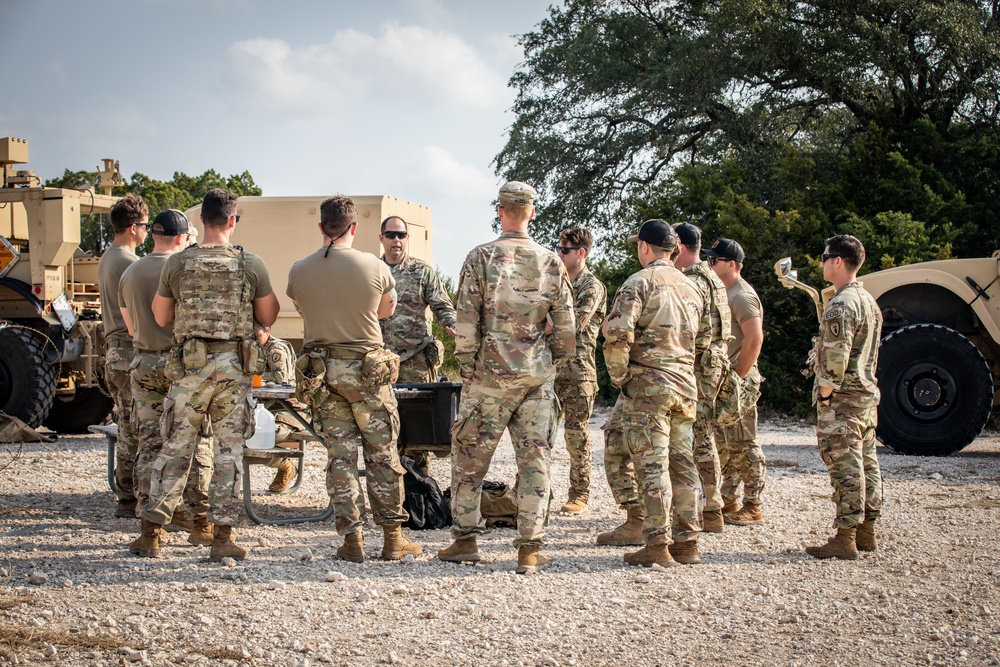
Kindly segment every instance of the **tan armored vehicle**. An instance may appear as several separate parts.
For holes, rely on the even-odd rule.
[[[30,171],[12,169],[28,162],[28,142],[13,138],[0,138],[0,319],[0,409],[34,426],[44,423],[57,431],[83,432],[88,424],[100,423],[111,410],[112,401],[101,388],[104,340],[101,328],[97,273],[98,259],[79,253],[81,215],[108,213],[118,198],[110,195],[112,188],[122,183],[115,160],[105,159],[99,188],[101,192],[40,187],[40,180]]]
[[[885,445],[905,454],[944,456],[963,449],[982,432],[998,399],[996,389],[1000,383],[1000,254],[1000,250],[988,258],[942,260],[899,267],[864,275],[861,282],[877,301],[884,317],[878,372],[881,397],[877,438]],[[817,291],[798,282],[788,257],[774,265],[778,277],[787,286],[809,290],[821,313]],[[823,291],[824,301],[832,296],[832,288]]]

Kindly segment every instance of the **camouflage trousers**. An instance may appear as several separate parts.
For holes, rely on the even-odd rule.
[[[161,427],[164,399],[172,383],[164,376],[164,369],[169,352],[137,352],[130,367],[132,399],[131,423],[138,445],[135,469],[135,493],[140,508],[148,505],[152,469],[151,465],[159,456],[164,444]],[[209,507],[208,496],[213,464],[210,440],[202,438],[199,442],[183,493],[183,505],[191,516],[198,519],[207,517]]]
[[[422,383],[437,382],[438,373],[438,367],[430,367],[427,361],[426,354],[422,351],[412,357],[400,363],[399,375],[396,383]]]
[[[557,423],[565,417],[565,441],[570,460],[569,491],[569,499],[589,500],[591,465],[591,444],[589,436],[589,423],[598,387],[596,382],[557,379],[554,388],[559,400],[562,412],[557,419]]]
[[[485,532],[486,528],[481,512],[482,483],[488,471],[493,455],[505,429],[509,429],[518,469],[517,496],[519,537],[513,541],[515,546],[542,545],[551,491],[550,465],[559,409],[558,401],[551,382],[536,387],[492,388],[469,382],[463,389],[459,414],[452,428],[452,493],[453,535],[456,539]]]
[[[200,369],[187,369],[184,376],[172,384],[163,400],[161,432],[165,440],[159,456],[151,463],[150,501],[142,512],[142,517],[155,523],[170,522],[175,507],[181,502],[193,461],[202,437],[211,437],[213,444],[213,471],[209,487],[209,520],[218,525],[235,525],[240,513],[240,488],[243,448],[252,431],[252,416],[248,399],[252,376],[244,373],[236,351],[210,352],[205,366]]]
[[[110,340],[106,348],[105,371],[104,377],[108,390],[112,397],[117,414],[118,435],[116,442],[116,463],[115,474],[118,500],[129,501],[136,499],[134,478],[138,444],[132,429],[131,411],[132,407],[132,395],[129,368],[135,355],[135,351],[131,344],[122,345]]]
[[[358,449],[362,449],[365,466],[366,483],[375,523],[380,526],[399,526],[409,518],[402,506],[404,497],[402,477],[404,473],[397,450],[399,427],[397,403],[390,385],[371,387],[361,381],[361,360],[327,359],[327,383],[331,393],[321,406],[313,406],[313,422],[315,430],[324,438],[328,452],[326,478],[327,490],[333,503],[336,528],[340,536],[358,532],[363,526],[358,502],[361,495],[358,467]]]
[[[603,428],[605,435],[605,449],[604,460],[606,477],[614,499],[622,509],[640,505],[635,479],[634,465],[625,445],[622,421],[623,408],[625,399],[625,395],[620,393],[610,416]]]
[[[718,449],[722,471],[721,495],[725,499],[735,500],[739,494],[741,483],[743,487],[743,502],[760,505],[766,481],[766,459],[757,438],[758,413],[755,403],[737,423],[723,427],[717,425],[715,429],[715,442]]]
[[[867,397],[861,398],[835,393],[830,406],[818,404],[817,436],[820,455],[828,469],[833,490],[832,499],[836,507],[835,528],[854,528],[866,520],[873,520],[879,517],[883,500],[883,484],[876,452],[875,429],[877,422],[877,404]]]
[[[714,437],[716,406],[716,398],[722,379],[722,368],[716,366],[708,369],[696,368],[699,396],[694,426],[693,454],[701,481],[701,497],[698,505],[705,511],[720,511],[723,505],[721,490],[721,464]]]

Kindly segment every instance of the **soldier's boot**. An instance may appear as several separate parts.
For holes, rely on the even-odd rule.
[[[723,510],[707,510],[702,513],[703,527],[703,532],[715,533],[719,533],[723,532],[724,526]]]
[[[517,564],[515,572],[518,574],[532,574],[545,567],[548,563],[548,559],[539,553],[539,546],[535,545],[527,545],[519,547],[517,559]]]
[[[739,511],[728,514],[723,513],[724,522],[730,524],[743,526],[748,525],[755,525],[763,523],[763,515],[759,504],[746,502]]]
[[[856,528],[856,547],[859,551],[872,552],[876,551],[878,545],[875,533],[875,520],[866,520]]]
[[[733,498],[727,498],[723,497],[723,506],[721,511],[724,516],[738,511],[740,508],[740,504]]]
[[[248,553],[246,549],[236,544],[232,537],[232,526],[226,525],[214,525],[214,538],[211,544],[210,561],[214,562],[218,562],[227,556],[236,560],[243,560]]]
[[[139,557],[154,558],[159,557],[159,540],[161,532],[161,525],[141,518],[141,535],[131,543],[129,548],[131,553]]]
[[[119,500],[117,506],[115,513],[115,518],[136,518],[137,499],[132,499],[130,500]]]
[[[856,536],[856,528],[839,528],[835,536],[831,537],[825,545],[806,547],[805,551],[809,555],[819,559],[836,558],[844,560],[853,560],[857,559],[859,555],[855,544]]]
[[[213,544],[214,538],[214,525],[210,522],[208,522],[207,517],[196,517],[193,522],[193,526],[187,539],[187,542],[195,546],[209,546]]]
[[[194,520],[190,513],[185,509],[179,511],[175,511],[170,522],[163,526],[164,531],[172,533],[177,532],[190,532],[194,527]]]
[[[626,521],[611,531],[602,533],[597,536],[597,545],[623,546],[641,546],[645,544],[645,539],[642,533],[642,525],[646,515],[642,505],[635,505],[628,508]]]
[[[477,563],[480,559],[476,535],[455,539],[452,545],[446,548],[440,549],[437,554],[437,558],[444,561],[455,562],[461,563],[466,562]]]
[[[274,478],[268,489],[271,493],[279,493],[288,488],[296,474],[296,467],[290,460],[284,459],[278,467]]]
[[[689,541],[676,541],[671,544],[668,549],[671,556],[676,562],[683,564],[697,564],[701,562],[697,546],[697,540],[691,540]]]
[[[382,552],[382,560],[401,560],[408,555],[418,558],[422,553],[422,549],[420,545],[409,540],[403,533],[400,526],[384,526],[384,544]]]
[[[671,555],[667,543],[649,545],[648,544],[638,551],[624,554],[624,563],[631,565],[639,565],[649,567],[655,564],[665,567],[673,566],[676,562]]]
[[[338,558],[352,562],[361,563],[365,562],[365,556],[362,531],[358,530],[357,532],[351,533],[345,536],[344,542],[337,550],[336,554]]]
[[[572,495],[561,508],[561,512],[574,515],[580,514],[587,509],[589,502],[589,498],[585,496],[580,496],[572,497]]]

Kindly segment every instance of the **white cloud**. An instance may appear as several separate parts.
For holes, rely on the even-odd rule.
[[[424,149],[418,173],[423,175],[427,189],[435,191],[446,197],[480,203],[487,205],[496,195],[498,186],[494,176],[470,164],[463,164],[445,149],[437,146],[429,146]]]

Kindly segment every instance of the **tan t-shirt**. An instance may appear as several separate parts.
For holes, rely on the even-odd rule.
[[[333,246],[326,258],[327,247],[323,248],[295,263],[289,271],[287,295],[296,301],[303,316],[304,328],[304,345],[317,344],[363,353],[382,347],[383,342],[377,312],[382,297],[393,289],[395,282],[387,265],[374,255],[343,246]]]
[[[755,317],[763,318],[763,309],[759,297],[751,285],[741,277],[735,284],[727,289],[727,297],[730,305],[732,326],[731,331],[733,338],[729,344],[729,352],[730,362],[733,367],[737,365],[744,338],[741,327],[742,323]]]
[[[173,345],[173,324],[162,327],[157,324],[150,308],[159,284],[162,269],[171,253],[158,253],[154,252],[140,259],[126,269],[121,278],[118,305],[127,309],[134,328],[133,345],[141,351],[156,352],[167,350]]]
[[[119,309],[119,288],[121,276],[127,268],[138,260],[137,255],[130,249],[123,246],[111,245],[104,252],[99,261],[98,271],[99,289],[101,297],[101,307],[104,333],[107,340],[127,342],[132,342]]]

